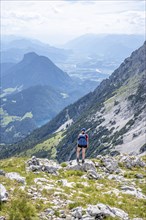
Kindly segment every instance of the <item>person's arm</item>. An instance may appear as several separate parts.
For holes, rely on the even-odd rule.
[[[87,149],[89,146],[89,138],[87,134],[86,135],[87,145]]]

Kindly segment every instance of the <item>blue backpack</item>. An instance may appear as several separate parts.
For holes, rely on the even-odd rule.
[[[85,134],[80,134],[78,138],[78,145],[83,146],[87,146],[87,135]]]

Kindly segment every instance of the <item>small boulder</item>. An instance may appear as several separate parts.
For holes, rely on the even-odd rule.
[[[101,175],[99,175],[96,171],[92,170],[88,170],[87,173],[87,177],[90,179],[101,179]]]
[[[5,187],[1,184],[0,185],[0,202],[4,202],[8,200],[8,192],[7,192]]]
[[[0,175],[5,176],[5,171],[1,170],[0,171]]]
[[[3,216],[0,216],[0,220],[5,220],[7,219]]]
[[[128,214],[123,211],[123,210],[113,207],[107,206],[109,205],[102,204],[98,204],[96,205],[92,205],[88,206],[87,211],[90,216],[94,216],[96,220],[97,219],[103,219],[109,216],[115,218],[113,217],[117,217],[123,220],[128,220],[129,218],[128,219]]]
[[[141,174],[139,173],[134,176],[138,179],[143,179],[145,177]]]
[[[76,207],[78,208],[74,208],[72,211],[72,217],[73,217],[77,219],[82,219],[82,207]]]

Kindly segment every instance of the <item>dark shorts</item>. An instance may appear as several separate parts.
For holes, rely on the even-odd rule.
[[[82,145],[78,145],[79,148],[87,148],[87,145],[83,146]]]

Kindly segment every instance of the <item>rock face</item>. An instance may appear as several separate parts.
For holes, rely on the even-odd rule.
[[[4,202],[8,200],[8,194],[5,187],[1,184],[0,185],[0,202]]]

